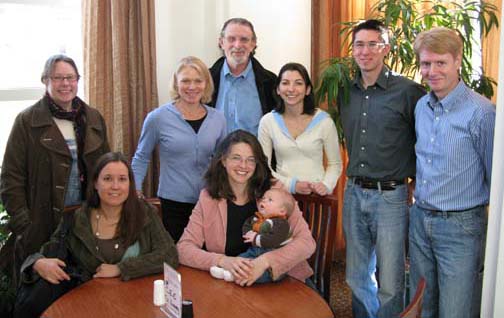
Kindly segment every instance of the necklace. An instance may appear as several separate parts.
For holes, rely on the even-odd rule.
[[[96,238],[95,242],[96,242],[95,247],[98,252],[99,249],[98,239],[99,241],[100,239],[100,233],[99,228],[101,216],[102,215],[98,212],[101,210],[97,209],[95,210],[96,218],[95,216],[96,222],[96,230],[95,234]],[[114,246],[115,251],[116,250],[119,248],[119,244],[117,242]],[[116,223],[113,224],[117,224],[117,221]]]

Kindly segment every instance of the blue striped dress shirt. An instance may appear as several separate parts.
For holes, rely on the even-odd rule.
[[[473,91],[461,81],[445,98],[438,100],[432,92],[419,99],[415,111],[415,118],[417,167],[415,196],[416,202],[421,208],[445,211],[457,211],[488,204],[490,190],[495,117],[495,108],[489,100]]]

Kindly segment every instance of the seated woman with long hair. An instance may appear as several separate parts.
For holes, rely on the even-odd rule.
[[[23,264],[21,278],[23,286],[15,304],[15,317],[37,317],[56,299],[79,284],[93,278],[120,277],[123,281],[151,274],[162,273],[164,261],[174,267],[178,267],[178,256],[173,240],[165,230],[155,208],[137,198],[132,171],[126,159],[120,152],[103,154],[98,160],[88,188],[88,201],[74,213],[68,234],[63,236],[68,256],[65,260],[45,257],[44,253],[60,243],[62,236],[62,228],[65,221],[65,216],[50,241],[43,246],[40,253],[31,254]],[[37,295],[25,295],[32,292]]]
[[[242,234],[242,226],[245,220],[254,214],[257,210],[256,200],[262,197],[266,191],[272,187],[273,180],[266,158],[255,136],[243,130],[238,130],[229,134],[219,145],[205,176],[206,187],[202,192],[190,218],[189,223],[177,245],[181,264],[208,271],[214,265],[231,272],[237,284],[250,286],[269,269],[273,281],[286,274],[304,282],[314,273],[306,261],[315,250],[315,244],[310,231],[297,205],[288,220],[292,235],[292,241],[280,248],[265,253],[253,260],[237,256],[246,251],[249,245],[245,243]],[[273,183],[273,187],[281,186]]]

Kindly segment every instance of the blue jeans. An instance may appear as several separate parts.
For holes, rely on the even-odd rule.
[[[253,246],[251,246],[247,251],[238,255],[240,257],[252,259],[254,259],[258,257],[263,254],[272,250],[271,248],[264,248]],[[274,281],[269,270],[267,270],[254,282],[257,283],[267,283],[274,282]],[[286,275],[281,275],[276,281],[282,280],[285,276]]]
[[[343,213],[343,225],[346,243],[346,280],[352,291],[352,308],[354,317],[363,318],[368,317],[373,318],[378,317],[395,318],[403,309],[405,257],[405,251],[408,223],[407,186],[403,185],[397,186],[395,190],[384,191],[372,189],[366,189],[354,184],[350,178],[346,184]],[[380,287],[378,288],[375,278],[375,273],[377,265],[379,269],[379,279]]]
[[[454,317],[460,318],[469,317],[479,317],[479,308],[481,300],[481,280],[483,272],[483,261],[484,245],[487,222],[485,207],[479,207],[461,212],[434,212],[423,209],[416,205],[411,209],[410,222],[409,244],[411,263],[411,280],[412,292],[416,289],[420,277],[424,277],[426,281],[426,289],[423,300],[422,317],[439,317],[443,318]]]

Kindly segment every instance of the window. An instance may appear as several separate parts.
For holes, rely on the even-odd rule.
[[[3,0],[0,5],[0,76],[0,169],[7,140],[14,120],[17,114],[25,108],[35,103],[44,93],[44,86],[39,79],[45,62],[50,55],[61,53],[66,54],[74,59],[82,74],[81,0]],[[79,92],[83,93],[83,89],[79,85]]]

